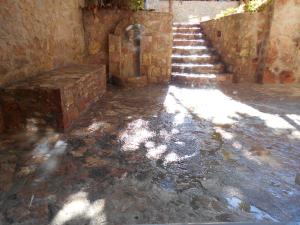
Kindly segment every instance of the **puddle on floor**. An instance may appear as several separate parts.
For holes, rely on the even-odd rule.
[[[160,187],[168,191],[174,191],[175,187],[174,188],[174,184],[171,178],[168,177],[164,179],[160,182]]]
[[[260,221],[263,220],[267,220],[275,222],[277,222],[279,221],[272,217],[267,213],[254,206],[242,201],[242,200],[236,197],[227,197],[226,199],[230,209],[236,209],[244,211],[253,215],[256,219]]]

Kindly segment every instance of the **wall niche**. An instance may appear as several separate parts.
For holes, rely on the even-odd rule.
[[[151,55],[152,53],[151,48],[152,36],[144,25],[133,21],[132,19],[128,19],[119,23],[115,29],[114,33],[109,35],[109,77],[113,83],[124,86],[142,87],[148,84],[148,78],[149,76],[147,68],[151,65]]]

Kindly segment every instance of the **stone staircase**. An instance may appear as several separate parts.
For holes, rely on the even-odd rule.
[[[205,39],[205,37],[199,24],[193,24],[173,23],[173,43],[172,66],[172,83],[177,84],[181,84],[192,87],[213,84],[220,82],[231,81],[233,75],[225,73],[225,67],[215,50],[210,45],[209,41]]]

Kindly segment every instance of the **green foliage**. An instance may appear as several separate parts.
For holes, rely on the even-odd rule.
[[[245,12],[258,12],[262,11],[265,7],[272,3],[272,0],[251,0],[246,4],[245,4],[244,8]]]
[[[89,9],[90,10],[96,10],[99,8],[117,8],[130,9],[135,11],[142,10],[144,5],[144,1],[142,0],[85,0],[85,8]]]
[[[237,13],[238,9],[236,6],[235,8],[234,7],[230,8],[229,8],[225,10],[221,11],[222,12],[216,15],[216,19],[231,15]]]
[[[244,8],[246,12],[256,12],[257,8],[260,7],[262,0],[252,0],[250,1],[246,4],[245,4]]]
[[[274,0],[249,0],[247,3],[234,8],[229,8],[225,10],[221,11],[221,13],[216,16],[216,20],[217,19],[234,14],[239,13],[248,12],[250,13],[263,11],[266,7],[266,6],[270,5],[273,1]]]
[[[142,0],[131,0],[130,4],[130,8],[135,11],[142,10],[143,8],[144,1]]]

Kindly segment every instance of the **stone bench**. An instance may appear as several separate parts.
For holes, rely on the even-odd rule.
[[[79,116],[83,112],[93,103],[97,101],[103,95],[106,90],[106,75],[105,66],[75,65],[54,70],[8,86],[1,89],[0,99],[2,107],[2,116],[4,123],[4,130],[17,130],[21,128],[27,128],[31,126],[40,127],[50,127],[62,132],[71,125]]]

